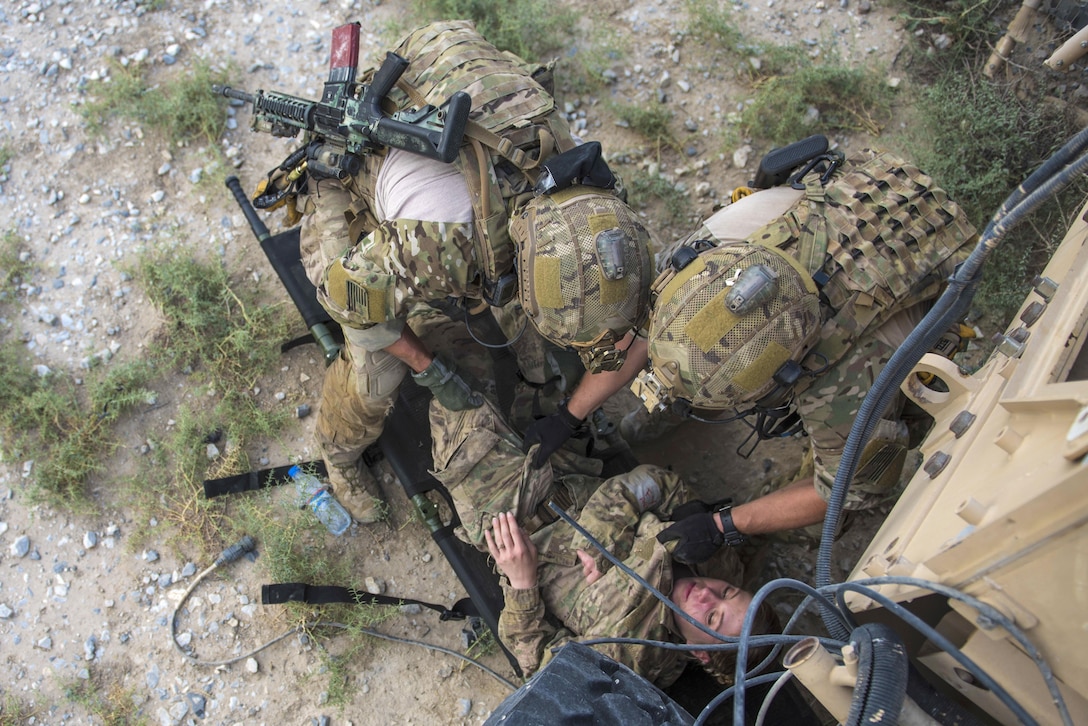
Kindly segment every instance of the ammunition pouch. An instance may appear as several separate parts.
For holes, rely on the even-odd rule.
[[[342,257],[333,262],[325,271],[321,285],[317,289],[317,299],[335,320],[345,326],[356,328],[364,328],[397,318],[393,293],[398,280],[395,275],[369,271],[363,276],[356,271],[345,268]]]

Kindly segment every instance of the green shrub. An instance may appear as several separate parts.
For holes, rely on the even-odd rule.
[[[262,307],[243,299],[231,286],[226,269],[220,264],[209,264],[194,259],[190,251],[163,247],[150,252],[140,259],[137,274],[152,302],[165,316],[160,355],[165,358],[168,366],[193,373],[198,380],[213,383],[219,390],[246,389],[279,358],[279,344],[286,339],[288,320],[279,307]]]
[[[18,287],[35,267],[28,254],[29,250],[25,240],[15,232],[10,230],[0,235],[0,302],[13,299],[17,291]]]
[[[669,125],[673,118],[674,114],[666,105],[657,103],[623,105],[617,104],[610,104],[611,109],[621,122],[653,143],[675,147],[676,143]]]
[[[961,205],[980,233],[1008,195],[1078,129],[1062,109],[1037,98],[1022,99],[1010,88],[962,73],[950,72],[940,76],[932,86],[922,89],[910,133],[914,161],[937,181]],[[984,278],[976,297],[976,308],[995,322],[1010,319],[1022,302],[1032,277],[1043,267],[1069,223],[1068,215],[1076,210],[1076,200],[1083,196],[1084,186],[1068,191],[1058,203],[1047,205],[1008,235],[988,260]]]
[[[94,380],[88,385],[81,386],[68,374],[38,375],[14,343],[0,346],[0,446],[5,460],[33,460],[30,495],[33,501],[80,510],[87,507],[86,487],[89,477],[103,470],[103,460],[117,445],[112,436],[112,425],[123,414],[139,404],[148,403],[152,396],[146,385],[151,376],[151,367],[144,360],[93,370],[87,375]]]
[[[216,83],[226,84],[227,72],[214,69],[203,60],[179,77],[154,86],[150,85],[146,75],[150,69],[143,65],[132,64],[126,67],[114,62],[109,79],[94,83],[90,89],[95,99],[83,106],[81,112],[93,132],[100,132],[110,117],[120,117],[160,130],[172,141],[186,140],[196,136],[212,142],[223,134],[226,116],[221,105],[222,100],[212,93],[211,86]]]
[[[770,77],[758,84],[753,101],[742,113],[742,125],[751,136],[765,139],[777,145],[784,145],[806,137],[817,131],[825,134],[839,131],[878,134],[889,115],[894,94],[880,72],[866,68],[852,68],[841,65],[820,64],[803,66],[794,73]],[[818,120],[812,118],[810,108],[819,112]]]

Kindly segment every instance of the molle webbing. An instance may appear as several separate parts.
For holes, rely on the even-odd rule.
[[[818,351],[834,363],[864,331],[879,325],[898,312],[935,297],[956,265],[966,257],[977,234],[959,207],[918,168],[889,152],[866,151],[863,159],[854,159],[825,186],[821,185],[817,172],[805,176],[806,194],[791,210],[752,235],[748,241],[793,252],[800,263],[821,285],[821,294],[835,315],[825,325]]]

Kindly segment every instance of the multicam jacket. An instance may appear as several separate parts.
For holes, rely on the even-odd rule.
[[[308,269],[315,282],[319,301],[340,324],[357,331],[404,320],[413,304],[452,297],[479,297],[478,270],[475,261],[471,207],[463,181],[455,169],[431,160],[406,158],[407,152],[391,152],[391,160],[411,169],[401,183],[415,187],[442,179],[448,184],[459,184],[464,203],[434,216],[466,219],[462,221],[408,219],[396,217],[378,219],[374,210],[384,207],[374,187],[386,157],[376,155],[368,156],[360,173],[342,184],[335,179],[310,184],[314,211],[304,227],[303,244]],[[314,270],[311,258],[324,263],[321,271]],[[445,201],[450,197],[437,192],[438,201]]]
[[[587,585],[575,553],[578,548],[594,551],[569,525],[559,521],[542,534],[549,559],[555,560],[540,568],[538,588],[525,590],[515,589],[504,583],[505,606],[499,621],[499,636],[515,656],[527,677],[552,658],[551,649],[572,638],[631,637],[678,642],[672,613],[648,591],[617,567],[601,568],[605,573],[593,585]],[[673,567],[669,551],[656,540],[656,534],[669,524],[651,512],[639,514],[624,497],[625,489],[616,477],[605,482],[584,507],[578,521],[593,534],[611,542],[613,554],[653,586],[668,595],[673,585]],[[595,648],[663,688],[675,681],[689,661],[682,653],[645,646],[605,644]],[[673,477],[661,477],[663,483],[679,481]],[[546,617],[546,612],[554,616],[561,625]]]
[[[689,497],[686,487],[676,474],[656,466],[643,466],[604,481],[584,474],[554,475],[551,463],[536,471],[531,466],[533,451],[524,455],[511,431],[489,404],[469,411],[450,411],[433,401],[430,409],[435,476],[447,486],[464,527],[461,536],[483,550],[484,530],[497,513],[513,510],[522,524],[557,485],[570,488],[578,523],[614,555],[665,595],[670,595],[675,575],[669,548],[656,541],[656,535],[669,524],[669,514]],[[601,578],[587,585],[576,553],[579,548],[593,555],[598,551],[571,526],[559,520],[530,534],[539,556],[538,587],[531,589],[513,589],[504,581],[505,606],[499,620],[499,635],[528,677],[552,658],[551,648],[572,638],[627,637],[680,642],[671,610],[601,554],[594,555]],[[674,682],[690,661],[683,653],[649,646],[602,644],[595,648],[662,687]],[[733,549],[723,548],[717,557],[698,569],[700,574],[739,583],[742,568]]]
[[[338,198],[319,228],[343,232],[325,234],[332,248],[324,250],[328,265],[317,284],[319,300],[337,322],[357,331],[401,319],[410,304],[449,297],[480,298],[482,286],[512,269],[514,249],[507,230],[508,212],[531,198],[536,166],[548,156],[575,145],[569,129],[546,86],[550,86],[551,66],[536,66],[495,48],[466,21],[442,21],[415,28],[394,50],[411,62],[385,102],[400,111],[442,103],[455,93],[467,92],[472,100],[465,140],[455,161],[436,173],[451,185],[447,189],[430,187],[435,207],[443,205],[449,193],[463,194],[468,215],[452,217],[427,211],[422,218],[398,219],[376,203],[374,181],[385,156],[379,152],[365,156],[362,171],[346,182],[350,197],[339,194],[334,181],[330,192]],[[324,181],[309,196],[321,212]],[[375,70],[370,68],[361,75],[364,83]],[[367,235],[365,243],[344,252]]]
[[[844,445],[862,400],[895,350],[937,296],[957,264],[967,257],[978,236],[963,212],[933,180],[910,163],[889,152],[863,150],[825,184],[819,173],[806,175],[804,195],[787,210],[747,236],[745,243],[787,252],[818,286],[823,309],[816,344],[798,359],[804,369],[815,373],[797,383],[797,409],[810,440],[816,487],[826,498],[834,481]],[[859,509],[873,504],[897,483],[907,451],[907,431],[896,410],[888,410],[863,452],[845,506]],[[651,342],[651,355],[688,365],[684,347],[671,351]],[[716,361],[733,353],[720,341],[703,354],[690,356],[695,361]],[[678,244],[715,239],[710,221]],[[730,381],[691,374],[704,388],[713,384],[715,393]],[[759,375],[767,381],[776,364]],[[665,310],[659,295],[658,311]]]

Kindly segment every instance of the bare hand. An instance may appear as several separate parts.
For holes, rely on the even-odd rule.
[[[578,549],[576,553],[583,569],[583,574],[587,584],[592,584],[601,578],[602,574],[599,570],[595,559],[588,553],[584,550]]]
[[[492,530],[485,530],[485,534],[488,550],[499,568],[507,577],[511,586],[517,589],[530,589],[537,586],[537,550],[527,534],[518,524],[512,511],[500,514],[492,520]]]

